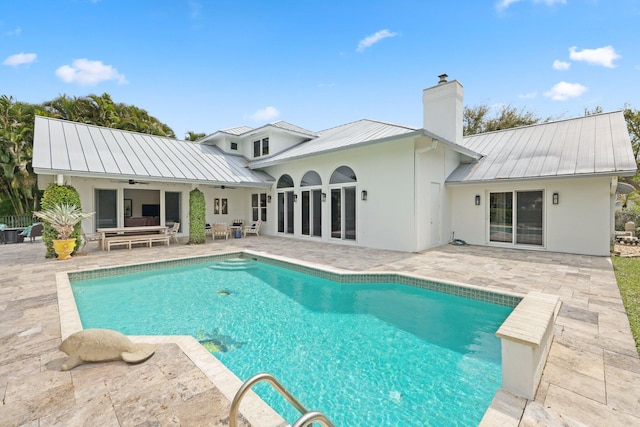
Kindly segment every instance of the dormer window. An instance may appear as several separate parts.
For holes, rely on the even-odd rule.
[[[269,138],[267,137],[265,138],[259,139],[254,141],[253,143],[254,149],[254,158],[266,155],[270,154],[269,153]]]
[[[236,152],[238,148],[238,144],[235,142],[230,142],[230,149],[232,150],[236,150]]]

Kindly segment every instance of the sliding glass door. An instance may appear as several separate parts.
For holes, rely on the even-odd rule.
[[[543,191],[512,191],[510,192],[491,192],[489,198],[489,241],[494,242],[543,246],[544,242],[543,235]]]
[[[117,190],[96,189],[94,194],[95,200],[95,208],[96,228],[113,228],[118,226],[117,221]]]

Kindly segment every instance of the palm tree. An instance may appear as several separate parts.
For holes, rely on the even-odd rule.
[[[12,98],[2,94],[0,98],[0,201],[7,203],[11,206],[13,213],[22,214],[32,211],[37,203],[37,180],[31,166],[33,143],[33,124],[35,107],[29,104],[17,102]]]

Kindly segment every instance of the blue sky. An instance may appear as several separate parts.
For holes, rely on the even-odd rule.
[[[0,12],[0,92],[25,102],[39,103],[63,94],[74,96],[109,93],[115,101],[140,106],[171,127],[181,139],[187,131],[210,132],[240,125],[257,126],[280,119],[316,131],[364,118],[422,127],[422,90],[437,83],[437,75],[446,73],[465,87],[465,105],[509,105],[530,111],[540,117],[565,118],[583,115],[585,110],[600,106],[606,111],[619,110],[626,104],[640,110],[640,0],[481,0],[467,1],[393,0],[291,1],[119,0],[18,0],[5,2]]]

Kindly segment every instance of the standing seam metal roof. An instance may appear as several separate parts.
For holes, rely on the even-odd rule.
[[[405,126],[397,125],[365,119],[364,119],[318,132],[318,137],[309,141],[301,143],[283,152],[264,160],[256,161],[250,164],[253,169],[287,161],[294,159],[351,147],[364,143],[371,142],[393,137],[415,133],[418,129]]]
[[[472,163],[460,165],[447,179],[446,183],[466,183],[510,179],[546,178],[581,175],[635,175],[636,166],[624,117],[622,112],[608,113],[534,125],[465,137],[461,145],[483,155],[481,159]]]
[[[113,129],[37,116],[35,120],[33,168],[35,172],[64,173],[73,172],[77,175],[100,177],[147,179],[170,181],[195,181],[263,186],[269,185],[269,177],[264,174],[254,172],[247,168],[247,161],[240,156],[225,155],[217,147],[177,140],[170,138]]]

